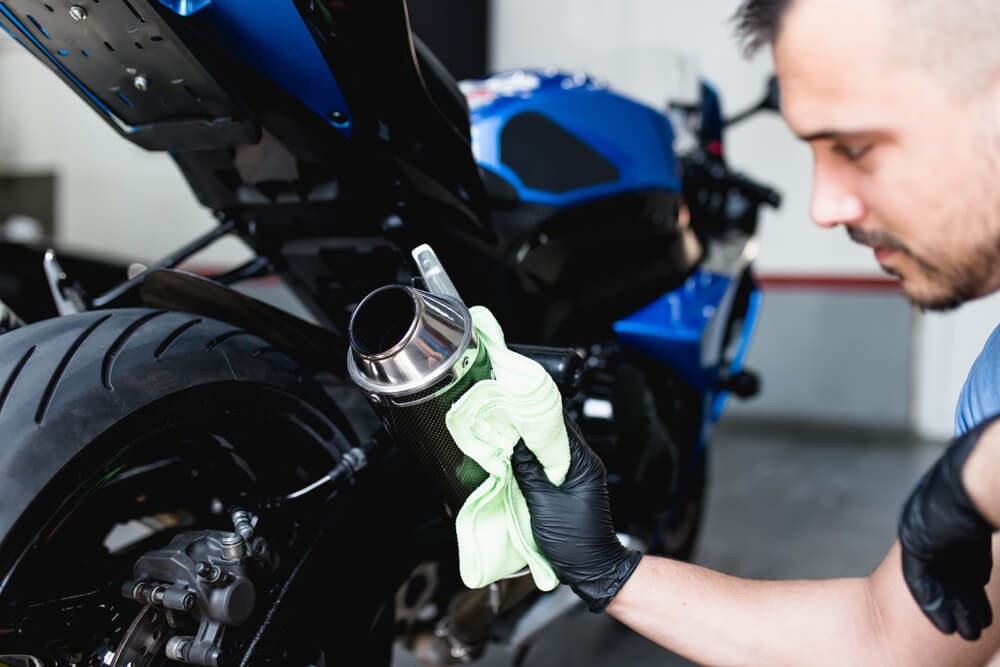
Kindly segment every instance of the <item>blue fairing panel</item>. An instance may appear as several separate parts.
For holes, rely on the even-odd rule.
[[[750,295],[746,315],[745,313],[737,349],[726,372],[731,376],[738,374],[743,368],[744,363],[758,318],[761,301],[761,293],[755,288]],[[719,392],[712,401],[712,407],[709,418],[713,422],[718,420],[721,416],[728,396],[728,392]]]
[[[346,102],[334,77],[301,16],[291,0],[159,0],[160,4],[191,20],[196,20],[209,37],[232,55],[246,62],[297,98],[348,137],[351,132],[352,123]]]
[[[680,190],[679,168],[673,149],[674,134],[668,119],[657,111],[611,91],[602,83],[585,75],[536,70],[520,70],[495,75],[486,79],[461,82],[461,87],[469,102],[471,113],[473,151],[480,166],[491,170],[512,185],[520,201],[564,208],[630,191],[654,189]],[[505,127],[511,120],[525,114],[540,114],[576,138],[617,169],[618,179],[562,192],[556,192],[527,187],[513,168],[504,163],[501,148],[501,137]],[[545,155],[555,169],[559,169],[560,154]]]
[[[704,368],[702,364],[701,343],[703,331],[716,312],[717,308],[732,280],[728,276],[698,271],[690,277],[684,284],[624,319],[614,323],[615,334],[622,344],[635,349],[675,369],[685,381],[698,389],[708,389],[717,369]]]

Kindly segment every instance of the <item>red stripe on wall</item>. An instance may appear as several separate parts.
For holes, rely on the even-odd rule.
[[[757,276],[758,282],[764,289],[854,291],[899,292],[900,288],[897,280],[891,278],[860,276],[800,274],[766,274]]]

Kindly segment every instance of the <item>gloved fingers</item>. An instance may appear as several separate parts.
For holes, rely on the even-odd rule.
[[[945,592],[940,582],[929,570],[926,563],[903,548],[902,555],[902,566],[905,582],[918,606],[939,631],[945,634],[955,633],[955,620],[953,616],[951,606],[945,598]]]
[[[925,615],[938,630],[944,634],[953,634],[956,630],[956,620],[949,603],[942,597],[937,597],[930,604],[920,606]]]
[[[981,626],[985,629],[991,625],[993,620],[993,614],[990,602],[984,591],[977,598],[976,610]]]
[[[571,460],[570,467],[564,485],[568,488],[581,485],[588,485],[595,480],[599,479],[603,482],[606,478],[606,470],[601,459],[586,443],[575,424],[567,419],[567,430]]]
[[[976,588],[971,591],[967,598],[967,604],[977,624],[981,629],[985,629],[991,625],[993,618],[992,610],[988,599],[984,590],[980,588]]]
[[[962,638],[972,641],[978,639],[981,633],[982,628],[975,614],[970,607],[967,601],[960,598],[952,599],[951,605],[956,631]]]
[[[512,450],[511,461],[512,469],[522,492],[527,494],[531,489],[550,489],[555,488],[548,478],[534,453],[525,445],[523,441],[519,441]]]

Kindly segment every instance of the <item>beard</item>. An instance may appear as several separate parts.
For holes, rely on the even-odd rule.
[[[991,96],[982,103],[976,104],[972,124],[980,128],[968,149],[978,162],[966,182],[968,186],[957,191],[941,193],[949,204],[936,212],[936,229],[949,229],[948,235],[938,239],[941,251],[932,264],[911,254],[937,289],[930,293],[914,295],[904,291],[914,304],[926,310],[943,311],[953,309],[968,301],[986,295],[1000,286],[1000,189],[996,186],[1000,175],[1000,128],[997,124],[997,108]]]
[[[948,311],[982,295],[997,282],[997,277],[1000,272],[1000,229],[994,211],[1000,211],[1000,201],[996,201],[999,207],[980,211],[976,219],[970,219],[968,206],[962,216],[947,215],[948,220],[965,220],[967,224],[961,224],[963,230],[978,229],[986,233],[986,237],[975,243],[969,234],[962,238],[953,237],[948,253],[917,253],[889,232],[848,227],[846,232],[853,242],[868,246],[890,248],[909,257],[913,265],[912,271],[905,272],[883,265],[882,270],[900,280],[900,288],[913,305],[923,310]],[[991,193],[990,199],[979,198],[976,203],[981,206],[998,199],[997,193]],[[952,226],[958,228],[961,223],[953,222]],[[912,275],[915,271],[920,277]]]

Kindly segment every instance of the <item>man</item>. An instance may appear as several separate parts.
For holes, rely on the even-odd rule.
[[[750,49],[771,43],[782,92],[783,113],[791,129],[811,146],[816,164],[811,215],[823,228],[843,225],[853,240],[871,247],[882,268],[899,278],[904,293],[918,306],[943,310],[1000,289],[1000,3],[996,0],[744,0],[736,21]],[[919,484],[903,510],[898,540],[875,571],[866,578],[817,581],[748,581],[684,563],[628,552],[614,538],[602,465],[570,427],[572,464],[565,484],[553,487],[523,444],[514,450],[514,470],[528,501],[536,540],[559,574],[596,611],[603,610],[653,640],[702,664],[973,665],[988,663],[1000,647],[1000,624],[990,624],[1000,596],[1000,577],[989,578],[993,561],[1000,553],[994,530],[1000,523],[1000,424],[985,420],[997,397],[978,396],[963,419],[982,422],[961,434]],[[987,348],[972,377],[994,377]],[[970,380],[968,393],[984,391]]]

